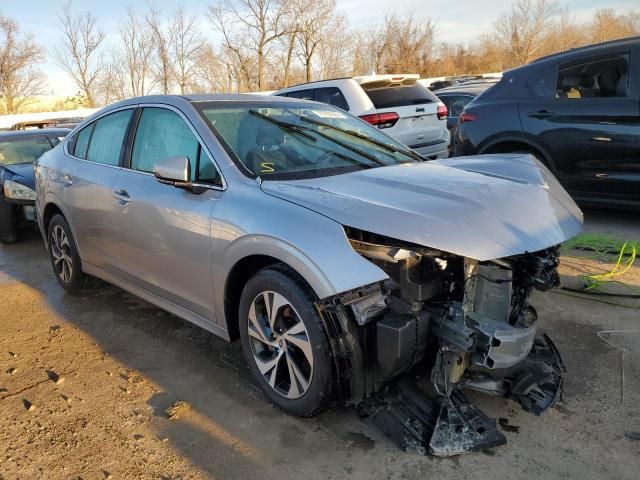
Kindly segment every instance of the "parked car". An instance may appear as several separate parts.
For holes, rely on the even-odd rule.
[[[554,173],[561,183],[580,204],[640,207],[640,70],[640,36],[589,46],[546,57],[505,73],[501,81],[467,105],[460,117],[455,143],[455,155],[465,155],[504,152],[528,152],[540,160]]]
[[[454,146],[453,142],[458,123],[458,119],[464,108],[468,104],[476,97],[495,84],[498,81],[484,81],[479,83],[467,82],[450,87],[441,89],[437,93],[437,97],[444,103],[447,108],[447,128],[450,132],[451,136],[451,140],[449,144],[449,151],[452,156],[454,152]]]
[[[380,129],[390,136],[429,159],[444,158],[448,157],[449,132],[446,128],[446,108],[428,89],[418,82],[419,75],[370,75],[358,77],[319,81],[293,86],[277,91],[274,95],[316,101],[334,105],[359,117]]]
[[[45,153],[36,164],[38,219],[57,282],[70,293],[78,293],[97,276],[228,340],[239,340],[254,379],[272,402],[293,415],[310,416],[337,401],[360,405],[377,424],[395,426],[398,444],[443,456],[505,443],[504,435],[460,393],[464,387],[510,397],[537,415],[551,407],[559,396],[563,371],[560,357],[550,340],[537,331],[537,316],[528,299],[533,289],[544,290],[557,286],[557,245],[576,234],[582,226],[581,212],[548,170],[527,156],[495,156],[424,162],[420,156],[380,130],[334,106],[289,98],[240,95],[134,97],[106,108],[74,130],[60,147]],[[412,368],[433,381],[433,389],[404,388]],[[382,387],[400,378],[407,380],[381,392]],[[442,433],[456,430],[455,439]]]
[[[33,162],[42,154],[57,145],[69,130],[57,129],[45,129],[47,130],[12,132],[0,132],[0,243],[9,243],[17,241],[19,237],[19,227],[28,222],[35,226],[35,181],[33,167]]]

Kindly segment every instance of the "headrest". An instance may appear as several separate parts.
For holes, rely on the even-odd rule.
[[[582,88],[593,88],[595,84],[595,80],[594,80],[593,76],[590,75],[585,73],[581,73],[579,77],[579,86]]]
[[[618,82],[620,78],[620,76],[617,70],[607,70],[599,75],[598,79],[598,83],[601,91],[610,92],[616,92],[618,86]]]
[[[272,125],[262,125],[258,128],[256,138],[256,145],[261,146],[271,146],[280,145],[284,143],[284,130],[276,125]]]
[[[572,88],[576,88],[579,87],[580,83],[580,76],[578,75],[574,75],[568,74],[570,75],[565,75],[561,77],[561,86],[564,90],[568,90]]]

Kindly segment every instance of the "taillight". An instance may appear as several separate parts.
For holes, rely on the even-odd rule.
[[[473,121],[477,118],[475,114],[464,112],[459,115],[458,123],[460,124]]]
[[[372,114],[360,116],[359,117],[372,125],[376,126],[381,129],[393,127],[397,122],[399,118],[398,114],[394,112],[387,112],[383,113]]]
[[[437,116],[439,120],[443,120],[447,118],[448,112],[446,105],[439,103],[437,107]]]

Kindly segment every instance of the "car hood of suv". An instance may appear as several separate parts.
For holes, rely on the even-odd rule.
[[[347,226],[482,261],[541,250],[558,244],[577,234],[582,229],[582,212],[546,167],[529,155],[484,155],[369,169],[347,174],[312,179],[262,182],[264,192],[307,208]]]

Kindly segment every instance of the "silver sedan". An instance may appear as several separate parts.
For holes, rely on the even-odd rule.
[[[445,412],[477,412],[460,393],[465,387],[511,398],[536,415],[553,406],[560,393],[563,371],[561,358],[549,338],[540,334],[535,310],[529,303],[530,292],[558,286],[557,245],[581,230],[582,213],[546,168],[528,155],[497,155],[426,162],[420,156],[367,123],[329,105],[292,99],[246,95],[210,96],[153,96],[131,99],[106,107],[77,127],[60,145],[40,158],[36,166],[38,220],[58,283],[71,294],[96,285],[101,278],[225,339],[240,340],[252,375],[270,400],[293,415],[310,416],[337,401],[361,406],[374,419],[399,406],[390,400],[390,384],[403,405],[412,404],[397,380],[411,378],[410,372],[423,372],[432,386],[421,393],[438,414],[431,423],[422,415],[426,433],[414,440],[436,455],[500,444],[503,438],[488,421],[463,443],[437,437],[454,416]],[[399,428],[407,428],[403,414],[397,413]]]

